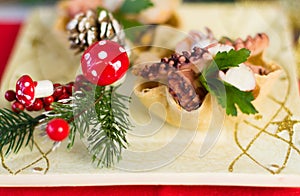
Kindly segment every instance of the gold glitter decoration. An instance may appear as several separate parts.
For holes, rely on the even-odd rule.
[[[44,170],[42,167],[34,167],[33,170],[37,172],[40,172]]]
[[[34,144],[37,149],[41,155],[41,156],[32,162],[19,169],[15,171],[13,171],[10,167],[6,165],[4,156],[3,155],[2,151],[0,152],[1,162],[3,168],[9,172],[7,173],[13,174],[11,175],[16,175],[33,166],[43,160],[45,160],[46,166],[46,167],[43,173],[46,174],[50,167],[50,163],[48,157],[47,157],[52,151],[52,147],[50,150],[45,153],[42,150],[36,142],[34,140]],[[34,167],[34,169],[38,168],[40,167]],[[40,169],[39,171],[41,171]]]
[[[246,120],[243,122],[247,125],[259,131],[257,132],[244,148],[239,140],[238,133],[240,131],[246,131],[244,130],[239,130],[239,123],[235,123],[234,134],[234,140],[238,147],[242,152],[232,161],[228,168],[228,172],[233,172],[235,164],[243,157],[245,156],[247,157],[256,164],[266,170],[272,174],[279,174],[287,165],[289,159],[291,155],[291,151],[294,150],[300,156],[300,149],[293,143],[294,137],[294,125],[300,122],[299,120],[292,120],[293,116],[292,112],[286,107],[286,103],[291,89],[290,84],[291,78],[287,77],[288,81],[286,94],[283,101],[279,101],[273,97],[269,95],[268,99],[274,102],[280,106],[267,123],[262,127],[260,127]],[[267,165],[262,164],[261,162],[255,159],[253,155],[251,155],[250,150],[255,144],[255,143],[263,134],[267,135],[287,144],[288,146],[285,152],[285,156],[283,160],[281,165],[271,163]],[[277,127],[276,132],[274,133],[267,131],[267,128],[271,125],[276,125]],[[284,112],[286,113],[285,117],[281,120],[275,120],[279,115],[280,112]],[[288,131],[288,139],[281,137],[279,133],[284,131]],[[258,120],[257,117],[253,119]]]
[[[257,120],[260,120],[264,117],[262,115],[258,114],[257,116],[256,114],[254,118]]]
[[[293,128],[294,124],[299,123],[300,121],[295,120],[291,120],[291,116],[289,115],[287,115],[284,119],[283,121],[276,122],[272,122],[272,124],[274,124],[278,125],[278,127],[276,131],[276,135],[277,134],[285,130],[292,133],[293,132]]]

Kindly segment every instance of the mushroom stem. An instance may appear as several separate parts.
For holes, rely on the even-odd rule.
[[[52,82],[48,80],[40,80],[42,81],[38,81],[36,82],[35,93],[35,98],[47,97],[53,94],[54,91]]]
[[[120,85],[125,82],[126,78],[126,74],[127,76],[126,72],[120,79],[110,85],[114,87],[115,87]]]

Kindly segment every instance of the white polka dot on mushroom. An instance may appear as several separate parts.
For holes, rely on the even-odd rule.
[[[100,40],[99,45],[105,45],[106,43],[106,41],[101,41]]]
[[[118,71],[121,67],[122,66],[120,61],[118,61],[114,63],[109,62],[109,64],[116,70],[114,71]]]
[[[86,53],[84,56],[85,60],[88,60],[90,57],[91,56],[90,53]]]
[[[30,89],[31,92],[34,92],[34,90],[32,86]]]
[[[18,90],[17,94],[20,95],[22,94],[21,90]]]
[[[25,87],[29,87],[30,85],[30,83],[29,82],[25,82],[24,86],[25,84]]]
[[[23,95],[25,96],[27,100],[31,100],[32,98],[32,97],[28,95]]]
[[[91,72],[94,77],[96,77],[98,75],[96,70],[92,70],[92,72]]]
[[[123,47],[119,47],[119,51],[123,53],[123,52],[127,52],[126,51]]]
[[[104,51],[102,51],[98,53],[98,58],[101,59],[105,59],[107,57],[107,53]]]

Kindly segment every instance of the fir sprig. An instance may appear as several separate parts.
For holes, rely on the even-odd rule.
[[[85,140],[88,149],[92,156],[92,160],[97,162],[98,167],[112,167],[121,157],[122,149],[127,147],[126,132],[131,129],[131,124],[129,120],[125,103],[129,101],[129,97],[120,94],[116,92],[117,87],[101,87],[90,84],[91,90],[84,90],[76,91],[67,103],[62,103],[56,102],[52,104],[53,110],[34,117],[25,112],[16,113],[7,109],[0,109],[0,151],[7,146],[6,155],[12,151],[16,153],[24,146],[32,145],[34,141],[33,133],[36,127],[41,124],[45,124],[52,119],[57,118],[61,118],[67,121],[70,126],[70,130],[68,148],[71,148],[74,144],[76,133],[80,133],[81,139]]]
[[[110,167],[116,162],[120,160],[123,147],[125,149],[127,145],[126,134],[127,130],[130,130],[131,126],[126,109],[127,111],[126,105],[125,107],[124,102],[129,101],[128,97],[117,93],[116,88],[110,87],[106,88],[97,86],[96,88],[95,99],[100,96],[103,98],[96,103],[95,108],[99,122],[101,122],[101,126],[97,126],[92,129],[88,137],[89,148],[93,156],[93,160],[97,161],[97,165],[100,166]]]
[[[70,149],[73,147],[75,141],[76,133],[76,126],[73,120],[72,120],[74,117],[73,112],[73,108],[71,104],[64,104],[59,102],[55,102],[51,105],[53,109],[53,110],[44,114],[47,116],[47,121],[48,121],[55,118],[61,118],[65,120],[69,123],[70,127],[70,132],[68,138],[69,138],[67,148]]]
[[[18,114],[14,112],[7,109],[0,109],[0,151],[2,151],[4,147],[7,147],[6,151],[6,155],[10,153],[11,152],[18,153],[22,146],[27,146],[31,144],[32,146],[33,142],[33,134],[35,127],[39,124],[40,120],[44,119],[47,117],[45,115],[41,115],[34,118],[27,113],[25,112],[21,112]]]
[[[97,162],[97,166],[102,167],[111,167],[120,160],[122,151],[127,146],[126,133],[131,128],[131,124],[129,120],[125,103],[129,101],[129,97],[116,93],[117,88],[94,86],[88,86],[93,90],[87,91],[83,90],[75,93],[70,104],[55,103],[53,106],[54,110],[46,115],[50,118],[59,117],[68,121],[71,127],[68,146],[69,148],[73,146],[76,133],[77,131],[87,144],[88,149],[92,156],[92,160]]]

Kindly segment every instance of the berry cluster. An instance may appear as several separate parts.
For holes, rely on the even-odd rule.
[[[75,80],[75,82],[70,82],[67,84],[63,86],[59,84],[54,84],[54,92],[52,96],[49,96],[55,99],[50,101],[51,102],[69,98],[72,94],[72,93],[74,89],[74,92],[83,90],[87,91],[91,90],[90,83],[83,75],[78,75]],[[67,138],[70,132],[70,128],[68,123],[69,122],[65,120],[60,118],[57,118],[50,120],[47,124],[46,128],[46,132],[49,138],[54,141],[56,142],[60,142]],[[47,98],[43,98],[43,101],[49,103],[49,99],[48,101]],[[46,107],[45,110],[47,111]]]
[[[6,91],[5,95],[5,99],[10,102],[13,102],[11,107],[14,112],[18,113],[25,110],[30,111],[39,111],[43,109],[46,111],[48,111],[52,110],[51,104],[54,102],[61,101],[59,100],[67,99],[71,96],[72,96],[73,91],[77,91],[83,89],[87,91],[91,89],[89,85],[87,85],[91,83],[82,75],[78,75],[75,80],[75,82],[70,82],[64,85],[57,83],[53,84],[53,87],[54,91],[52,95],[47,97],[40,98],[36,98],[33,104],[27,107],[23,104],[18,101],[16,97],[16,93],[14,90],[10,90]]]
[[[24,111],[25,109],[28,111],[39,111],[43,109],[46,111],[52,110],[51,103],[55,102],[60,100],[69,98],[72,94],[74,83],[75,82],[70,82],[64,85],[57,83],[53,84],[54,92],[51,96],[40,98],[36,98],[33,104],[29,106],[25,107],[23,104],[18,101],[16,97],[16,93],[14,90],[10,90],[6,91],[5,95],[5,99],[10,102],[13,102],[11,106],[11,108],[14,112],[19,113],[20,111]]]

